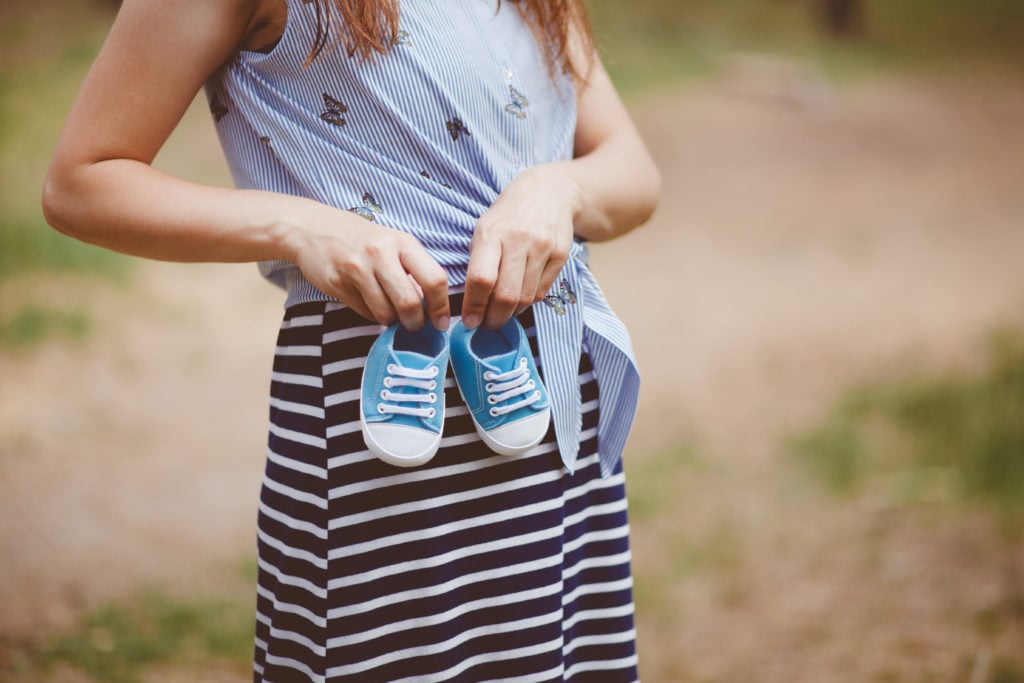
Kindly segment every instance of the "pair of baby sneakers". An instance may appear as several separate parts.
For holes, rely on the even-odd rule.
[[[410,332],[397,323],[384,331],[371,347],[363,374],[361,390],[361,423],[364,439],[370,451],[383,461],[402,467],[422,466],[435,455],[440,445],[445,414],[444,381],[450,361],[456,381],[477,432],[490,449],[503,455],[518,455],[536,446],[546,434],[551,416],[547,393],[540,379],[525,332],[517,319],[513,318],[500,329],[466,328],[461,321],[456,322],[449,333],[438,330],[428,323],[418,331]]]

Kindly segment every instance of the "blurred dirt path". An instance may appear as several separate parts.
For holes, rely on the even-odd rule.
[[[961,362],[991,325],[1024,323],[1024,133],[1018,123],[1024,110],[1024,88],[1017,83],[894,83],[858,86],[807,102],[787,97],[747,97],[726,85],[650,99],[637,117],[663,171],[666,193],[653,223],[612,246],[596,245],[594,261],[602,285],[633,333],[644,368],[645,398],[638,442],[667,431],[658,425],[680,423],[733,448],[807,420],[822,400],[853,379]]]
[[[666,497],[633,526],[646,681],[968,681],[972,663],[997,661],[1024,681],[1024,612],[1020,611],[1024,544],[1007,541],[991,519],[956,506],[905,510],[881,493],[854,500],[821,500],[795,485],[782,442],[793,430],[820,420],[842,389],[869,380],[976,369],[992,328],[1024,326],[1024,86],[1008,82],[879,82],[828,93],[812,87],[808,99],[790,81],[749,83],[741,79],[647,101],[637,117],[664,173],[667,192],[653,224],[612,246],[594,248],[597,277],[632,331],[644,374],[643,401],[629,456],[635,470],[656,477],[643,463],[687,443],[698,453],[698,463],[673,468],[654,489]]]
[[[710,465],[687,472],[666,515],[635,521],[637,576],[666,576],[659,600],[674,612],[640,611],[642,658],[650,681],[748,680],[753,681],[839,680],[836,670],[851,670],[850,680],[922,680],[903,673],[906,661],[925,662],[935,681],[959,667],[982,637],[944,612],[1001,598],[993,575],[1003,559],[962,542],[986,537],[967,522],[906,551],[922,527],[902,522],[873,546],[897,549],[894,582],[879,585],[858,577],[864,568],[848,548],[872,533],[877,516],[836,503],[796,508],[782,491],[778,442],[789,430],[817,419],[848,384],[889,374],[973,366],[985,334],[997,323],[1024,327],[1024,88],[1011,82],[892,82],[858,85],[805,98],[787,84],[724,82],[660,94],[634,106],[636,117],[663,170],[667,192],[652,224],[615,244],[593,247],[593,266],[610,299],[633,333],[645,378],[641,413],[629,455],[634,467],[681,442],[695,443]],[[13,635],[67,624],[81,610],[150,582],[178,588],[205,585],[253,549],[256,494],[262,466],[266,387],[281,298],[248,267],[145,264],[130,292],[96,284],[69,295],[94,314],[98,330],[83,346],[54,342],[29,355],[0,354],[0,634]],[[726,558],[710,572],[673,579],[665,540],[681,533],[699,549],[722,550]],[[951,544],[970,556],[976,568],[926,575]],[[31,285],[32,296],[68,302],[67,284]],[[954,625],[918,638],[914,624],[937,619]],[[908,644],[890,657],[882,644],[889,637]],[[839,613],[853,619],[838,636],[832,620]],[[186,159],[195,145],[168,152]],[[207,140],[201,126],[189,142]]]
[[[84,345],[54,342],[31,354],[0,357],[0,549],[0,634],[67,624],[82,608],[153,583],[184,589],[197,580],[201,587],[238,573],[242,558],[251,556],[255,541],[255,506],[262,460],[270,366],[281,299],[260,281],[252,266],[187,265],[141,264],[128,290],[103,284],[66,282],[38,285],[33,294],[44,301],[67,302],[69,297],[92,312],[94,332]]]

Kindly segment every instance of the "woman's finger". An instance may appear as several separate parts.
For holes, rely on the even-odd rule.
[[[569,251],[568,247],[559,247],[555,252],[551,254],[544,266],[538,281],[535,299],[537,302],[541,301],[550,290],[566,262]]]
[[[421,297],[425,303],[426,314],[435,328],[442,330],[447,329],[450,318],[450,310],[447,273],[418,243],[413,247],[405,248],[400,254],[401,264],[419,287]]]
[[[399,262],[395,262],[377,271],[377,281],[390,303],[403,327],[411,331],[419,330],[423,326],[425,319],[422,300],[418,289]]]
[[[564,264],[550,261],[545,266],[544,270],[539,280],[535,298],[537,302],[541,301],[550,290],[554,284],[561,269]]]
[[[464,299],[462,309],[462,322],[471,329],[480,325],[483,321],[486,310],[497,280],[498,273],[502,258],[502,247],[500,242],[479,237],[478,232],[471,246]]]
[[[484,317],[484,326],[494,329],[501,327],[511,318],[519,304],[522,295],[527,259],[527,252],[525,248],[511,245],[507,241],[503,246],[497,277]]]
[[[398,319],[398,315],[389,297],[381,286],[376,277],[372,275],[367,278],[363,278],[353,283],[354,288],[365,303],[370,314],[368,318],[388,327]]]
[[[378,322],[367,304],[360,293],[355,288],[347,286],[341,286],[340,291],[335,294],[339,300],[358,314],[369,321]]]
[[[527,259],[520,298],[515,310],[516,315],[521,313],[536,301],[538,295],[543,297],[545,291],[539,289],[544,267],[548,259],[534,256]]]

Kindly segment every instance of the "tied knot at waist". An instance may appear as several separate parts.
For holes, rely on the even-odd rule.
[[[582,431],[582,399],[578,372],[582,349],[587,348],[599,392],[598,451],[602,476],[608,477],[620,459],[637,410],[640,380],[630,337],[623,323],[612,310],[588,266],[587,248],[581,243],[575,241],[570,256],[543,302],[532,306],[536,329],[541,371],[549,396],[557,443],[563,463],[570,473],[574,472]],[[277,274],[276,280],[288,291],[287,307],[308,301],[335,301],[308,282],[299,269],[289,263],[289,268]],[[465,267],[448,272],[454,291],[464,290]],[[452,299],[454,316],[461,313],[461,293]]]

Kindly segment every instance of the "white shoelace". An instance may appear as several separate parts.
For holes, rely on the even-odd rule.
[[[508,372],[500,373],[485,371],[482,378],[488,382],[484,387],[488,394],[487,401],[492,406],[489,411],[491,417],[498,417],[532,404],[541,399],[541,391],[534,391],[536,385],[533,379],[529,379],[530,374],[525,357],[521,359],[518,367]],[[533,393],[516,402],[501,406],[496,405],[507,400],[527,393],[532,391]]]
[[[395,404],[400,403],[433,403],[438,399],[436,394],[438,369],[436,365],[424,370],[408,368],[392,363],[387,366],[388,375],[384,378],[383,383],[386,388],[380,392],[380,399],[391,403],[378,403],[378,412],[382,414],[400,414],[432,419],[436,413],[435,407],[415,407]],[[430,393],[392,393],[389,388],[412,387]]]

